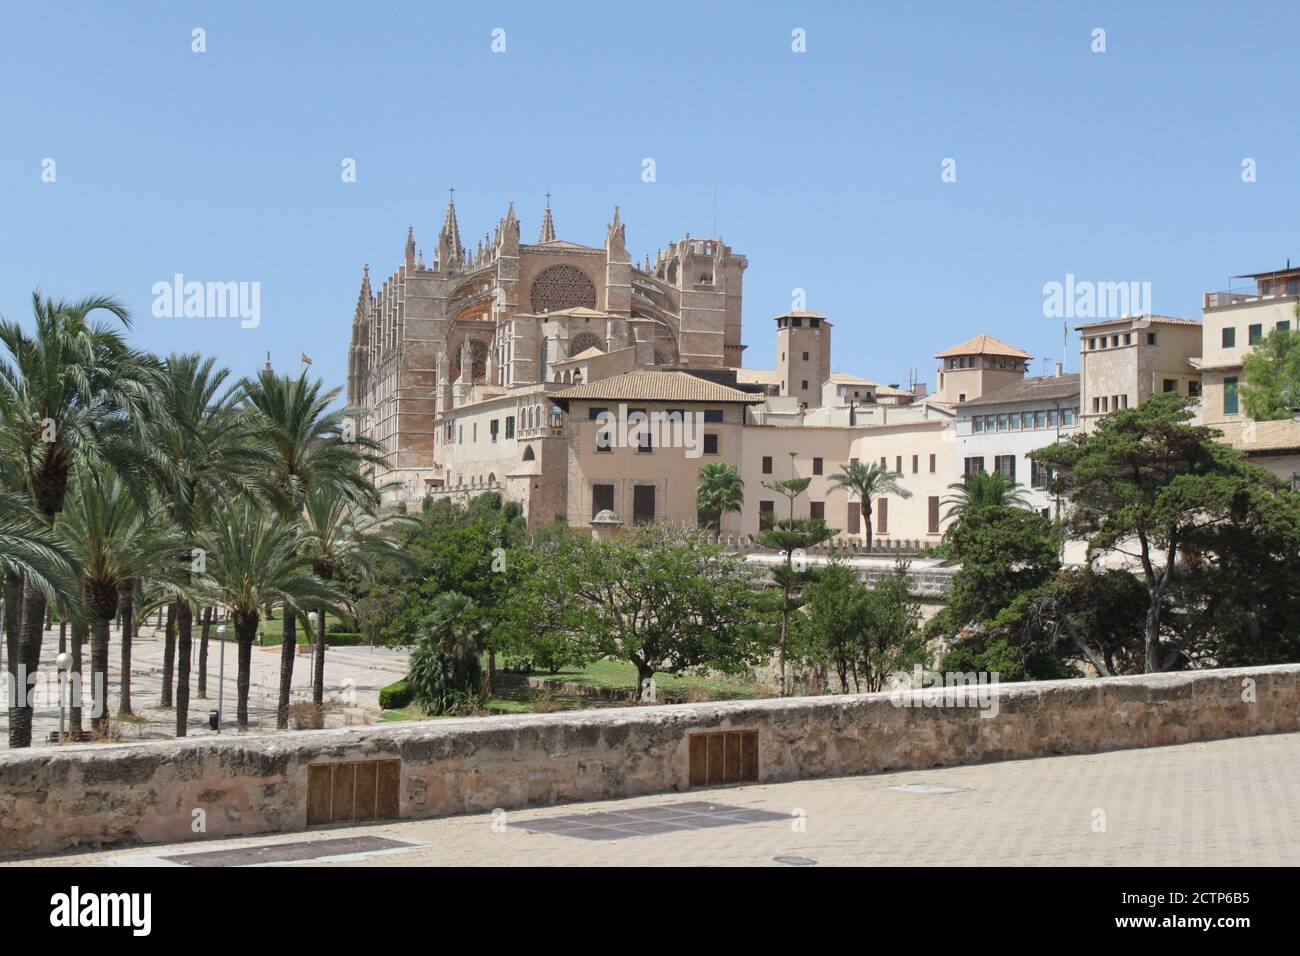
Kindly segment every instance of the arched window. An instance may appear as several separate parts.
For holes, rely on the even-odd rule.
[[[522,458],[523,461],[531,461],[535,460],[535,455],[532,446],[526,446]]]
[[[604,341],[595,334],[587,332],[583,332],[572,338],[569,345],[569,357],[575,356],[591,348],[595,348],[599,350],[603,351]]]

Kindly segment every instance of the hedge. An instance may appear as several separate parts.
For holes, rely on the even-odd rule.
[[[413,690],[404,678],[381,689],[378,696],[379,705],[383,709],[398,709],[408,706],[413,700]]]
[[[326,632],[326,646],[357,646],[369,643],[362,634],[353,632]],[[258,646],[280,646],[283,642],[282,634],[267,635],[259,633]],[[313,643],[305,634],[298,632],[298,645],[306,645]]]

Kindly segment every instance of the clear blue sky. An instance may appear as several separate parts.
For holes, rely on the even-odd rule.
[[[719,234],[748,258],[744,310],[748,366],[773,365],[772,317],[788,308],[793,287],[835,323],[835,367],[887,382],[905,381],[911,367],[932,383],[936,351],[984,330],[1041,356],[1060,356],[1062,322],[1042,316],[1043,284],[1073,273],[1084,280],[1152,282],[1156,312],[1198,317],[1202,291],[1226,287],[1227,276],[1299,261],[1300,155],[1296,3],[1193,3],[608,3],[122,3],[7,4],[0,36],[0,314],[26,317],[31,288],[69,296],[112,291],[137,313],[136,342],[152,349],[209,351],[240,373],[257,369],[267,349],[284,369],[304,350],[330,384],[344,384],[346,346],[363,263],[381,278],[400,262],[408,223],[429,260],[453,181],[463,235],[472,244],[515,202],[526,242],[535,238],[548,188],[560,237],[599,246],[613,205],[620,204],[634,260],[684,234],[710,235],[716,182]],[[151,286],[179,271],[189,279],[261,282],[262,326],[243,331],[231,320],[153,319]],[[341,183],[342,158],[357,159],[358,182]],[[191,53],[192,28],[206,29],[207,53]],[[657,183],[641,182],[642,158],[657,160]],[[940,182],[941,161],[957,160],[957,183]],[[491,30],[506,29],[506,53],[491,53]],[[1256,159],[1258,182],[1242,183],[1241,161]],[[1090,52],[1093,28],[1106,29],[1106,53]],[[793,28],[806,29],[807,53],[791,52]],[[57,182],[41,183],[43,159],[57,160]]]

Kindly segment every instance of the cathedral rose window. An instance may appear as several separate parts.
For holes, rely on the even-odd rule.
[[[534,313],[552,312],[575,307],[597,308],[597,295],[595,287],[587,276],[575,267],[567,265],[556,265],[543,270],[534,281],[531,290],[531,308]]]

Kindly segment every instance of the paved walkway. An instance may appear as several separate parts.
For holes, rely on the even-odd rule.
[[[338,713],[346,706],[358,717],[363,709],[373,716],[378,714],[378,690],[406,675],[406,653],[379,649],[372,653],[368,647],[329,647],[326,654],[325,683],[326,710]],[[132,647],[132,706],[141,723],[115,722],[116,731],[125,741],[175,737],[175,711],[158,707],[162,684],[164,642],[161,630],[145,625]],[[278,690],[281,647],[253,648],[249,700],[250,730],[274,732]],[[197,698],[199,630],[196,626],[191,659],[191,692],[188,723],[190,736],[209,734],[208,712],[217,708],[221,643],[213,639],[209,645],[207,699]],[[57,683],[37,684],[33,740],[34,746],[46,746],[47,733],[59,729]],[[237,696],[238,646],[232,641],[226,643],[224,682],[224,704],[227,733],[234,730]],[[110,637],[109,710],[116,717],[120,696],[120,642],[116,628]],[[312,657],[300,656],[295,659],[292,701],[310,701]],[[47,630],[42,646],[42,672],[53,675],[58,648],[58,629]],[[7,737],[7,709],[0,706],[0,748]],[[89,648],[83,650],[86,699],[89,700]],[[83,716],[83,727],[90,729],[89,712]]]
[[[804,860],[823,865],[1101,865],[1248,866],[1300,864],[1300,733],[1082,756],[1058,757],[912,772],[739,787],[490,814],[364,826],[48,858],[56,864],[139,865],[201,852],[236,849],[207,863],[273,862],[278,856],[299,865],[807,865]],[[323,840],[346,841],[319,847],[302,845]]]

